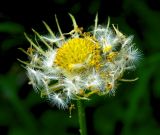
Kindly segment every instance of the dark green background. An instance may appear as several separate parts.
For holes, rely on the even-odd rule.
[[[54,15],[57,14],[63,32],[69,32],[72,28],[72,23],[67,13],[72,13],[75,17],[79,26],[83,27],[87,31],[90,26],[94,24],[95,15],[98,11],[99,17],[99,23],[106,25],[108,16],[111,18],[111,23],[118,24],[119,30],[128,35],[133,34],[136,45],[142,52],[143,56],[136,71],[132,73],[127,73],[126,77],[131,78],[139,77],[138,81],[130,83],[121,83],[116,92],[116,96],[108,96],[102,97],[94,96],[91,100],[86,102],[87,127],[89,135],[160,135],[160,50],[160,0],[107,0],[78,1],[72,0],[24,0],[20,1],[16,0],[2,0],[0,4],[0,87],[0,134],[3,135],[79,135],[78,129],[77,110],[73,110],[72,115],[70,119],[68,110],[59,110],[44,99],[41,99],[39,95],[34,92],[31,86],[27,84],[28,82],[25,71],[17,60],[19,58],[26,61],[28,57],[16,48],[25,48],[29,47],[29,44],[24,37],[23,32],[27,32],[30,36],[34,36],[30,29],[33,28],[42,34],[47,34],[42,22],[42,20],[46,21],[51,27],[55,33],[58,31],[55,24]]]

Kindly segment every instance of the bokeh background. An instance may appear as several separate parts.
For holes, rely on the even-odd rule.
[[[25,0],[21,1],[17,0],[1,0],[0,5],[0,135],[79,135],[78,131],[79,127],[77,117],[77,111],[76,109],[72,111],[72,118],[69,118],[69,114],[68,110],[59,110],[44,99],[41,99],[39,95],[33,91],[32,87],[28,83],[25,71],[17,60],[19,58],[26,61],[28,57],[16,48],[28,48],[29,44],[24,37],[23,33],[25,32],[34,37],[31,28],[35,29],[42,34],[48,34],[42,23],[42,19],[47,22],[55,33],[58,31],[54,20],[54,15],[57,14],[63,32],[69,32],[72,28],[72,23],[68,15],[69,12],[74,15],[79,26],[83,27],[87,31],[90,26],[93,26],[96,13],[98,12],[100,25],[106,25],[108,16],[111,18],[111,23],[116,25],[118,24],[119,30],[128,35],[134,35],[134,41],[137,47],[141,50],[143,55],[138,67],[134,72],[125,74],[127,78],[132,78],[139,77],[138,81],[130,83],[121,83],[121,84],[116,92],[116,96],[108,96],[102,97],[94,96],[91,101],[85,102],[86,108],[87,123],[88,135],[160,135],[160,0],[91,0],[93,1],[85,0],[80,1],[70,0]]]

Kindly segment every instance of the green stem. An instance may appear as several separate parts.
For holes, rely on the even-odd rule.
[[[80,100],[77,101],[78,111],[79,122],[80,128],[80,135],[87,135],[86,123],[85,114],[85,110],[83,106],[83,102]]]

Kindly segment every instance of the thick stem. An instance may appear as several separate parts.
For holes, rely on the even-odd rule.
[[[80,100],[77,101],[78,111],[79,122],[80,128],[80,135],[87,135],[86,121],[85,116],[85,110],[83,104],[84,103]]]

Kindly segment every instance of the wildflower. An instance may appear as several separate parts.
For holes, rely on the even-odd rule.
[[[27,39],[31,45],[27,51],[20,49],[30,57],[29,62],[20,61],[25,64],[29,79],[35,90],[41,93],[41,96],[46,97],[52,102],[60,108],[68,108],[72,100],[79,100],[83,99],[85,100],[89,99],[92,94],[104,95],[109,94],[114,94],[119,80],[125,80],[121,77],[123,77],[124,72],[135,68],[135,64],[138,60],[140,56],[140,51],[132,44],[133,36],[128,37],[120,32],[114,25],[112,29],[109,26],[109,21],[107,27],[104,27],[97,24],[98,20],[96,16],[95,26],[93,30],[88,32],[83,32],[82,28],[78,27],[74,17],[70,15],[74,28],[70,32],[66,33],[62,33],[56,17],[56,20],[60,36],[56,37],[48,25],[44,21],[44,24],[48,31],[51,36],[44,36],[33,30],[35,34],[44,45],[43,49],[38,43],[33,41],[25,34]]]

